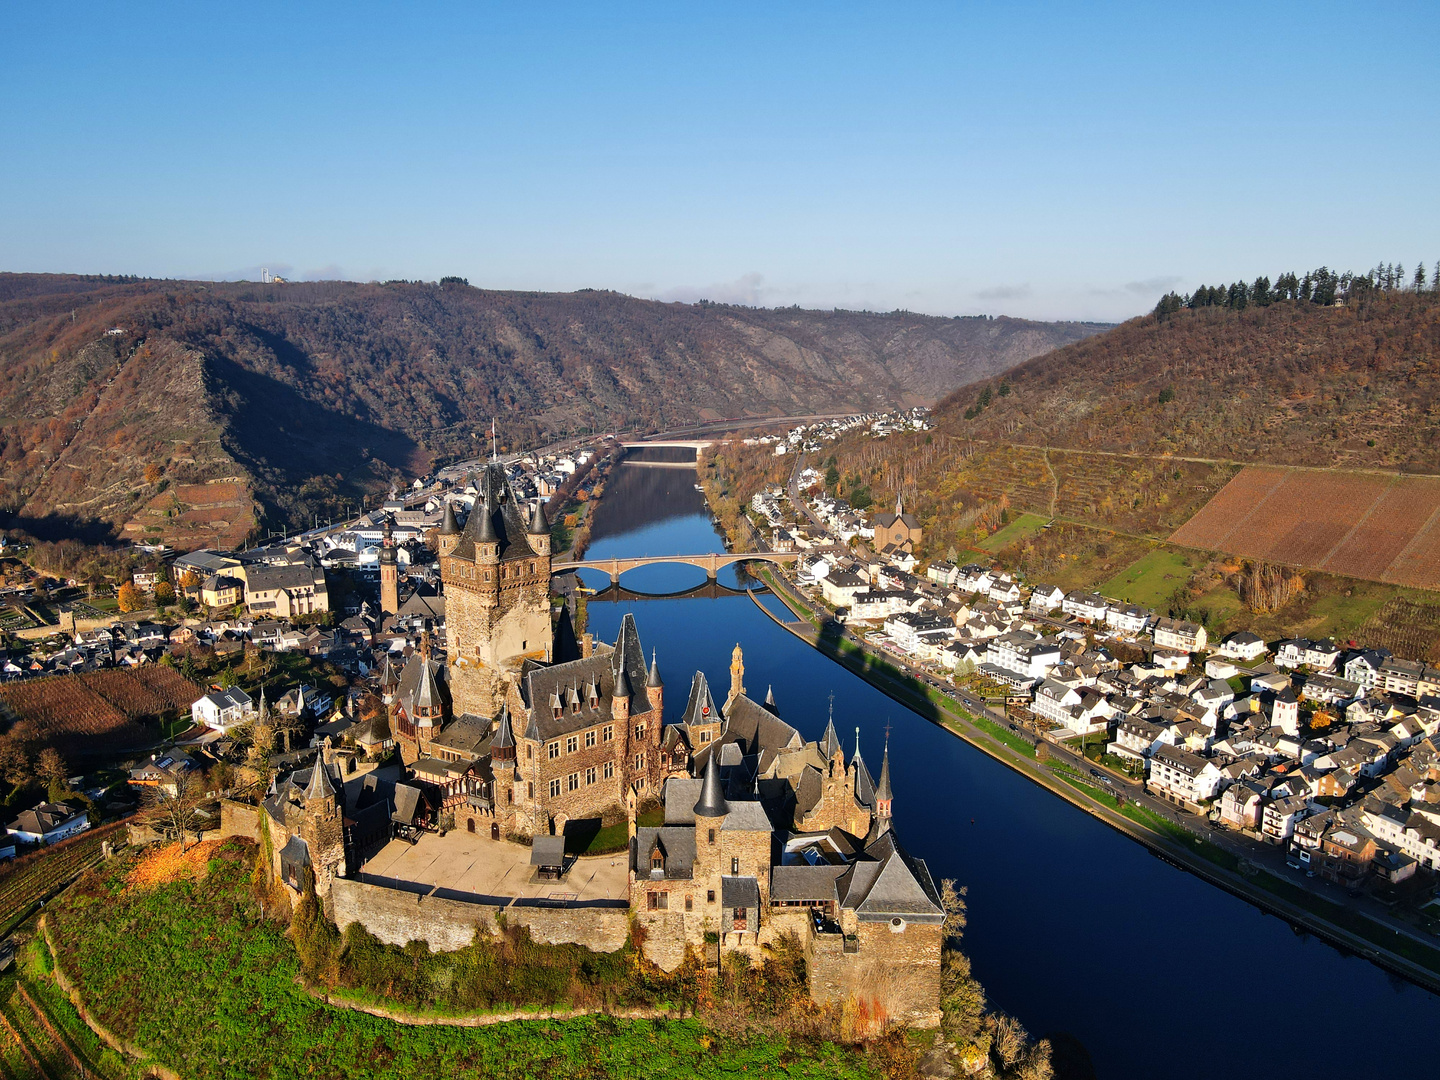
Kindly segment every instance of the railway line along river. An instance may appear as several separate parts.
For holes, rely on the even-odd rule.
[[[693,670],[704,669],[714,685],[727,685],[730,651],[738,641],[744,648],[746,686],[759,699],[772,684],[780,713],[809,739],[822,732],[833,693],[835,723],[851,753],[857,734],[862,757],[876,771],[889,724],[896,830],[909,849],[926,860],[936,878],[949,877],[968,887],[969,921],[964,944],[993,1007],[1014,1014],[1032,1033],[1054,1039],[1059,1077],[1085,1076],[1085,1056],[1101,1080],[1208,1080],[1221,1075],[1287,1078],[1434,1076],[1440,1069],[1430,1037],[1440,1028],[1440,998],[1347,955],[1150,854],[1142,847],[909,710],[776,625],[744,595],[712,598],[638,599],[588,604],[589,627],[600,639],[613,639],[625,611],[634,612],[645,649],[655,648],[667,684],[666,721],[679,719]],[[587,559],[723,551],[691,471],[622,464],[611,477],[595,514]],[[624,574],[624,587],[644,593],[679,592],[705,581],[703,569],[657,564]],[[585,571],[587,586],[607,586],[606,575]],[[724,569],[720,583],[738,587],[735,570]],[[775,597],[761,600],[783,614]]]

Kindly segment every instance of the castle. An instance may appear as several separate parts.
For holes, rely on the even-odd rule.
[[[443,654],[426,640],[398,673],[387,665],[378,676],[409,775],[389,787],[371,775],[344,785],[327,746],[312,769],[294,772],[253,812],[227,806],[233,831],[270,833],[276,879],[297,890],[307,869],[336,921],[360,921],[383,940],[425,939],[435,947],[460,947],[487,918],[479,902],[424,897],[365,879],[364,862],[400,830],[415,840],[449,814],[456,829],[560,850],[567,823],[584,818],[627,824],[626,901],[647,958],[672,971],[689,955],[739,953],[757,960],[778,937],[793,935],[805,948],[812,993],[821,1001],[883,991],[890,1014],[921,1024],[937,1023],[944,906],[926,865],[906,852],[895,837],[888,746],[876,781],[856,745],[848,760],[832,720],[820,740],[807,742],[780,714],[772,692],[760,703],[745,692],[743,649],[734,646],[728,695],[718,703],[703,672],[696,672],[678,722],[664,724],[664,685],[654,652],[647,663],[635,621],[627,613],[614,644],[576,644],[565,619],[553,630],[549,595],[550,547],[543,509],[520,506],[498,465],[489,465],[463,531],[449,512],[438,536],[448,624]],[[505,910],[526,922],[538,938],[615,949],[628,934],[609,901],[551,911],[530,906]],[[662,823],[638,824],[646,806]]]

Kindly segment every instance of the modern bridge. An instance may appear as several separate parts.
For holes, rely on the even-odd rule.
[[[552,573],[589,569],[607,573],[613,585],[618,585],[621,575],[638,567],[659,564],[681,564],[694,566],[706,571],[708,580],[714,580],[720,568],[747,561],[767,561],[777,564],[794,563],[801,555],[797,552],[767,552],[653,556],[571,561],[552,563]]]

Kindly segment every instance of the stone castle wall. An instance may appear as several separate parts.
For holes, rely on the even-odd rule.
[[[853,995],[872,996],[883,1004],[890,1016],[918,1027],[933,1027],[939,1023],[940,963],[943,936],[941,926],[906,922],[901,930],[886,922],[877,923],[863,922],[855,925],[855,951],[846,953],[844,938],[839,934],[811,934],[805,939],[811,997],[822,1003],[840,1003]]]
[[[221,812],[220,837],[240,836],[258,842],[260,837],[260,807],[228,799],[221,799]]]
[[[598,952],[613,952],[623,947],[629,932],[628,910],[621,907],[573,907],[559,908],[481,904],[408,892],[353,879],[334,879],[329,896],[335,923],[341,928],[357,922],[383,942],[402,946],[412,940],[425,940],[434,951],[453,951],[471,945],[477,929],[484,933],[495,933],[497,915],[503,911],[507,924],[529,927],[533,940],[547,944],[580,944]]]

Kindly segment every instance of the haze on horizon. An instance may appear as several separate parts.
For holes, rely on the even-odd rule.
[[[295,278],[432,279],[456,273],[485,288],[553,290],[593,287],[664,299],[1116,321],[1148,309],[1164,291],[1327,264],[1338,270],[1440,259],[1440,125],[1436,125],[1440,8],[1422,2],[1367,9],[1338,4],[1143,8],[1120,5],[735,5],[719,8],[469,5],[393,8],[376,5],[116,6],[82,2],[73,6],[11,5],[0,16],[1,270],[256,279],[261,265]]]

